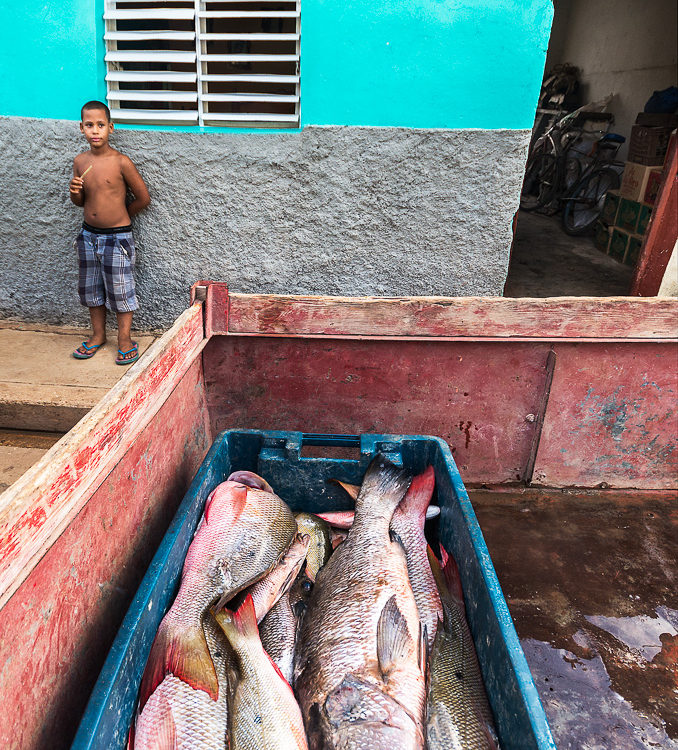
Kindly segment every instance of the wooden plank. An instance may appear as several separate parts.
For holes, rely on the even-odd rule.
[[[485,298],[371,298],[231,294],[228,330],[215,328],[214,333],[302,336],[311,335],[389,337],[441,337],[555,339],[563,338],[620,339],[676,338],[678,330],[678,301],[671,299],[641,299],[625,297],[599,298],[568,297],[537,299]]]
[[[212,441],[206,405],[201,357],[197,357],[159,410],[130,446],[116,454],[119,461],[52,545],[20,587],[0,611],[0,701],[7,715],[0,725],[0,747],[27,750],[66,750],[70,745],[95,682],[126,611],[178,505]]]
[[[670,489],[678,486],[678,452],[675,447],[678,431],[678,415],[676,411],[678,346],[671,344],[635,344],[585,345],[555,344],[557,361],[532,481],[540,486],[594,486],[602,484],[620,488]]]
[[[29,471],[7,491],[0,496],[0,607],[10,598],[45,553],[77,514],[125,451],[144,429],[204,346],[202,306],[198,304],[185,311],[170,330],[150,347],[137,364],[133,365],[102,401],[90,412]]]
[[[648,229],[642,246],[631,287],[631,294],[641,296],[655,296],[659,289],[678,235],[678,135],[675,131],[671,138],[663,172],[662,181]]]

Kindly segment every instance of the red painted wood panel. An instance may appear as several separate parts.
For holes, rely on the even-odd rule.
[[[148,426],[119,458],[119,462],[0,612],[0,702],[5,716],[0,724],[0,747],[27,750],[68,748],[90,694],[125,611],[179,503],[210,444],[211,436],[204,391],[201,360],[199,356]]]
[[[212,338],[203,352],[209,409],[215,431],[230,428],[297,430],[309,432],[430,434],[443,437],[451,446],[464,479],[469,482],[507,482],[522,479],[527,464],[536,425],[532,420],[540,408],[549,345],[530,344],[425,342],[417,341],[374,341],[232,337]]]
[[[556,339],[569,338],[616,339],[675,337],[678,330],[678,306],[674,300],[656,299],[566,297],[541,299],[481,298],[359,298],[229,294],[228,299],[228,329],[214,327],[214,333],[281,335],[315,335],[388,337],[503,338]],[[219,316],[214,312],[209,315],[217,320]]]
[[[675,447],[678,437],[678,415],[676,411],[676,398],[678,394],[678,349],[674,344],[597,345],[555,344],[557,361],[534,472],[534,483],[553,486],[583,485],[594,486],[604,482],[614,487],[669,488],[678,486],[678,455]]]
[[[664,166],[662,181],[646,235],[642,245],[631,288],[631,295],[648,296],[657,295],[678,236],[678,136],[675,131],[671,138]]]
[[[155,342],[98,404],[81,421],[10,488],[3,494],[0,503],[0,607],[8,599],[30,572],[53,542],[78,512],[160,407],[199,352],[204,343],[201,305],[195,305],[183,313],[164,337]]]

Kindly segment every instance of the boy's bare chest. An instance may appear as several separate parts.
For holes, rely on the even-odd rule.
[[[119,169],[98,168],[95,165],[85,178],[85,189],[86,193],[95,194],[107,192],[112,193],[124,193],[126,189],[125,181]]]

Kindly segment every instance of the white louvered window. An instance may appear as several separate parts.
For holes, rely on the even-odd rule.
[[[300,0],[105,0],[105,31],[108,102],[114,120],[121,123],[251,127],[299,127]]]

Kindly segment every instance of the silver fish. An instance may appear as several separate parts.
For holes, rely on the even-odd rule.
[[[406,559],[402,545],[390,538],[389,527],[394,511],[410,484],[410,476],[378,455],[368,468],[356,505],[355,519],[346,539],[336,550],[318,576],[302,626],[295,685],[305,719],[309,745],[313,750],[420,749],[424,747],[425,678],[424,673],[425,651],[418,611],[408,576]]]

